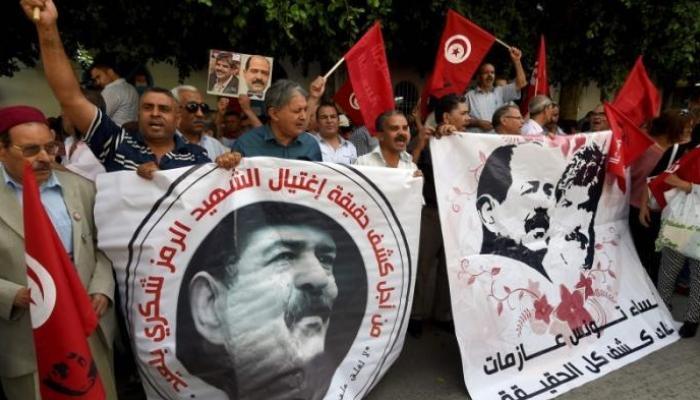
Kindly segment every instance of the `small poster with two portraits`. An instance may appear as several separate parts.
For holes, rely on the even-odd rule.
[[[355,168],[343,165],[256,157],[244,158],[236,170],[225,170],[210,164],[158,172],[151,182],[130,171],[101,174],[97,181],[98,191],[95,212],[99,246],[113,263],[127,329],[145,391],[149,399],[233,399],[281,400],[360,399],[366,396],[396,360],[402,348],[410,314],[415,279],[423,180],[408,170],[371,167]]]
[[[237,53],[232,51],[216,50],[210,50],[207,87],[207,93],[211,95],[229,97],[237,97],[243,94],[248,96],[253,100],[264,100],[266,90],[270,87],[274,58],[261,55]]]

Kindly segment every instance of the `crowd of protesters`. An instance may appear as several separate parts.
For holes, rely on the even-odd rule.
[[[526,82],[518,48],[509,50],[517,74],[511,82],[496,82],[494,65],[485,62],[477,73],[475,87],[460,95],[448,95],[431,101],[432,112],[425,121],[413,103],[401,110],[388,110],[372,123],[376,136],[370,135],[366,125],[353,125],[337,104],[327,99],[325,79],[317,77],[307,89],[290,80],[278,80],[266,91],[263,108],[257,113],[246,95],[219,98],[214,106],[205,102],[201,89],[188,84],[164,89],[140,82],[138,90],[118,74],[115,64],[99,60],[88,71],[92,81],[82,88],[64,51],[56,23],[58,12],[50,0],[23,0],[22,5],[30,20],[36,7],[40,8],[39,18],[35,21],[46,78],[63,111],[60,116],[45,118],[39,110],[29,107],[8,107],[0,110],[0,171],[14,199],[22,189],[21,167],[27,160],[33,164],[44,196],[62,194],[51,187],[85,187],[67,174],[76,174],[93,181],[98,174],[130,169],[149,180],[157,171],[213,161],[225,168],[234,168],[242,157],[267,156],[290,159],[409,169],[425,179],[417,280],[409,333],[420,338],[426,320],[439,328],[452,331],[449,289],[429,145],[431,139],[463,131],[505,135],[545,135],[554,138],[574,133],[601,131],[611,129],[601,104],[589,112],[577,125],[564,130],[559,125],[559,106],[548,97],[540,94],[529,100],[525,117],[517,103]],[[669,109],[643,127],[655,143],[631,166],[630,230],[642,264],[669,306],[677,278],[685,264],[690,270],[690,302],[680,334],[685,337],[695,336],[700,318],[700,263],[665,247],[660,253],[654,250],[661,223],[661,211],[651,203],[647,183],[700,144],[700,98],[691,98],[687,109]],[[0,323],[1,341],[17,341],[20,336],[31,337],[31,326],[26,311],[29,303],[25,277],[18,273],[14,282],[8,277],[0,278],[3,318]],[[33,398],[37,392],[31,344],[0,356],[0,377],[7,398]],[[83,282],[100,317],[112,319],[117,301],[113,282],[101,284],[88,280]],[[58,231],[65,234],[69,255],[79,251],[64,226],[74,217],[60,203],[49,212]],[[16,249],[1,249],[1,262],[20,270],[24,261],[17,261]],[[82,261],[91,272],[106,262],[98,249],[90,247],[91,259]],[[686,182],[671,174],[669,184],[689,193],[698,182]],[[114,337],[115,323],[104,324],[103,338]],[[114,381],[107,379],[108,398],[115,397]],[[100,365],[102,377],[114,376],[110,366]],[[94,189],[80,189],[89,192],[84,200],[89,206],[94,200]],[[111,351],[112,343],[101,343],[103,353]]]

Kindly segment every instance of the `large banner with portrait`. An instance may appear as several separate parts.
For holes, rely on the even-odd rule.
[[[150,399],[360,399],[368,393],[399,355],[410,314],[419,231],[422,179],[413,177],[411,171],[383,168],[354,168],[342,165],[263,158],[246,159],[232,172],[210,164],[157,173],[153,181],[142,180],[133,171],[100,175],[96,208],[99,245],[113,261],[128,330],[145,390]]]
[[[627,226],[627,196],[606,178],[605,168],[611,137],[609,132],[555,138],[480,134],[458,134],[430,142],[446,255],[456,332],[462,356],[465,380],[472,399],[544,399],[551,398],[603,375],[673,342],[678,338],[675,325],[638,259]]]

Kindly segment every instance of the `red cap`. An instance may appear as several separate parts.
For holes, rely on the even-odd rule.
[[[33,107],[19,105],[21,106],[13,106],[0,108],[0,133],[6,132],[13,127],[24,123],[35,122],[47,124],[46,116],[38,109]]]

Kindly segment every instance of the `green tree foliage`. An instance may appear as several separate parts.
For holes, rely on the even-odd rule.
[[[79,46],[99,52],[116,53],[121,60],[134,62],[165,61],[175,65],[184,78],[191,70],[204,67],[208,48],[231,49],[246,53],[256,52],[287,58],[304,66],[316,60],[325,68],[333,64],[375,20],[381,20],[391,65],[414,67],[420,73],[427,73],[432,67],[447,8],[453,8],[501,39],[523,49],[526,68],[532,64],[539,34],[544,33],[547,40],[550,81],[566,83],[597,81],[610,91],[617,87],[639,54],[644,54],[648,69],[662,87],[673,87],[678,80],[695,82],[700,76],[700,2],[693,0],[664,1],[656,0],[432,0],[329,0],[322,2],[307,0],[183,0],[177,1],[151,0],[56,0],[60,12],[59,25],[68,51],[74,54]],[[24,18],[16,1],[2,1],[0,5],[0,31],[3,41],[0,51],[0,75],[12,75],[22,64],[33,65],[37,58],[35,33],[31,23]],[[488,57],[500,69],[509,73],[508,53],[500,46],[495,44]]]

